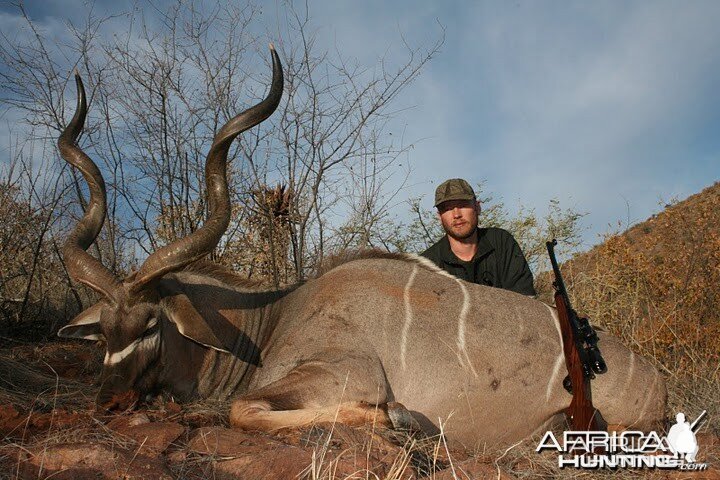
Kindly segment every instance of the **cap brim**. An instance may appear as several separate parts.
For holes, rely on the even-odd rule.
[[[476,197],[468,195],[469,194],[457,194],[453,195],[450,195],[444,198],[440,201],[436,202],[434,206],[437,207],[441,204],[448,201],[459,200],[467,200],[472,201],[476,200]]]

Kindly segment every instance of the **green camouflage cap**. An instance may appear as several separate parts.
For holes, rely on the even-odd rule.
[[[451,200],[476,200],[475,192],[467,181],[458,178],[447,180],[438,186],[435,193],[435,202],[434,206],[436,207],[443,202]]]

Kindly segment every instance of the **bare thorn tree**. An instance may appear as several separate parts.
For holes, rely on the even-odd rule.
[[[136,9],[125,15],[98,17],[91,10],[86,17],[52,39],[19,3],[15,11],[30,33],[4,32],[0,35],[1,89],[4,108],[23,118],[27,132],[55,158],[53,142],[66,121],[64,92],[73,69],[80,69],[89,86],[89,119],[79,143],[100,164],[108,184],[108,221],[93,253],[118,274],[161,246],[195,231],[204,221],[206,210],[203,174],[205,155],[221,124],[264,95],[269,80],[265,60],[265,38],[257,28],[258,7],[251,3],[203,5],[178,1],[167,7],[155,7],[152,20]],[[308,12],[286,5],[287,24],[271,36],[277,42],[286,70],[285,96],[276,117],[236,141],[230,152],[231,193],[236,206],[234,219],[214,256],[240,271],[271,278],[275,284],[299,281],[328,253],[341,248],[373,246],[392,249],[386,222],[408,173],[397,165],[412,145],[387,134],[390,120],[400,112],[396,99],[438,51],[444,38],[424,49],[409,46],[401,36],[405,59],[379,58],[375,65],[362,66],[347,59],[342,52],[321,49]],[[71,192],[81,205],[72,209],[77,215],[84,204],[85,188],[70,169],[62,169],[64,180],[51,196]],[[281,184],[287,213],[279,218],[271,192]],[[61,176],[59,160],[46,173],[53,179]],[[45,203],[58,204],[74,203],[64,196]],[[66,224],[61,221],[55,228],[59,234]]]

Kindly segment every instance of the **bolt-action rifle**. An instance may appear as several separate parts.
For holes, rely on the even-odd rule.
[[[558,242],[554,239],[546,243],[555,278],[553,285],[555,291],[554,298],[558,313],[563,343],[563,347],[568,375],[563,381],[563,385],[573,396],[570,406],[566,410],[566,414],[574,430],[584,430],[593,431],[606,430],[606,425],[599,412],[593,407],[590,380],[595,378],[595,374],[601,374],[607,371],[606,364],[597,345],[598,338],[596,333],[586,318],[579,317],[571,305],[554,252],[554,247]]]

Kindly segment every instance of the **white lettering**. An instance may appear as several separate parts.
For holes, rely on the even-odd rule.
[[[558,455],[558,468],[599,469],[635,468],[640,469],[679,469],[687,471],[702,471],[708,468],[706,464],[688,462],[677,455],[670,455],[671,450],[665,437],[653,431],[646,434],[639,431],[626,431],[619,434],[593,431],[564,431],[561,444],[552,431],[546,431],[536,448],[537,453],[547,450],[554,450],[561,453],[575,455]]]
[[[562,450],[554,435],[552,431],[547,431],[538,445],[535,452],[540,452],[546,449],[554,449],[558,451],[562,451]]]

